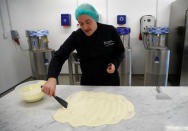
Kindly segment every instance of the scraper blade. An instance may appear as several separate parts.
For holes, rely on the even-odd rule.
[[[165,93],[163,93],[160,87],[161,86],[156,86],[157,96],[156,94],[156,99],[166,100],[170,100],[172,98],[170,97]]]
[[[57,96],[53,96],[63,107],[67,108],[68,104],[68,102],[67,102],[61,98]],[[42,85],[41,88],[43,87]]]
[[[63,107],[67,108],[68,104],[66,101],[61,98],[57,96],[54,96],[54,97]]]

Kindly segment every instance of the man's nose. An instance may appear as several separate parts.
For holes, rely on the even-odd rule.
[[[83,30],[87,30],[88,28],[87,24],[84,24],[83,26]]]

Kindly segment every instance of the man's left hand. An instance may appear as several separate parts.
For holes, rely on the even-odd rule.
[[[106,72],[107,70],[107,73],[111,74],[115,72],[115,65],[111,63],[109,64],[108,65]]]

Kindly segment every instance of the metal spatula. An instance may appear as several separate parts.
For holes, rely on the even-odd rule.
[[[54,97],[63,107],[67,108],[68,104],[66,101],[61,98],[57,96],[54,96]]]
[[[57,96],[53,96],[55,99],[56,100],[65,108],[67,108],[68,104],[68,102],[67,102],[61,98]],[[42,86],[41,87],[42,89]]]

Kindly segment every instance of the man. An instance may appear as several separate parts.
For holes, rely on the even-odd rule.
[[[48,80],[43,86],[42,91],[46,93],[47,95],[51,96],[55,96],[56,83],[56,79],[57,79],[60,72],[63,64],[68,59],[69,55],[72,51],[76,49],[80,59],[80,65],[82,73],[81,80],[81,85],[104,85],[119,86],[120,82],[119,75],[117,70],[120,64],[124,57],[124,48],[121,40],[115,28],[112,26],[98,23],[99,17],[97,12],[94,7],[89,4],[82,4],[76,9],[75,14],[77,20],[81,28],[72,33],[60,48],[56,51],[54,56],[51,61],[49,68],[48,75]]]

